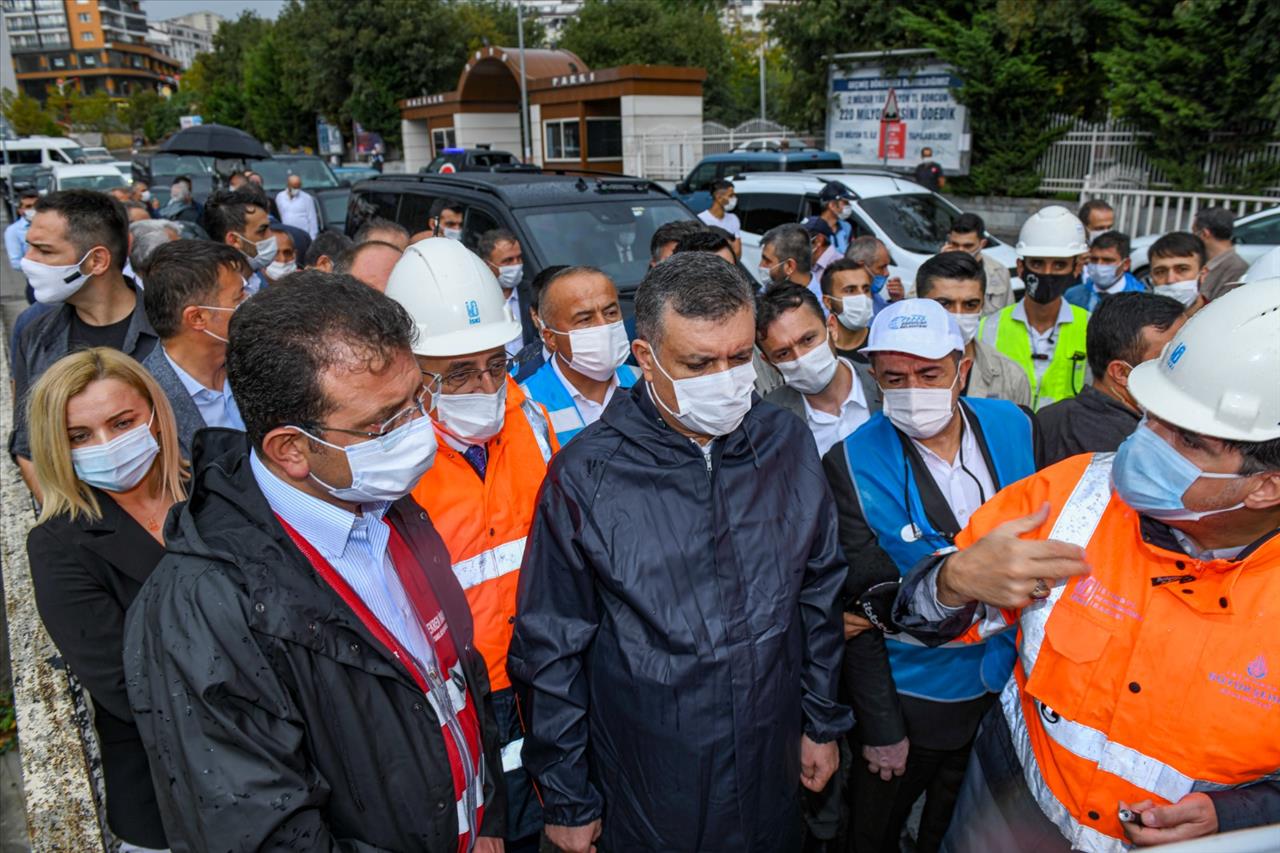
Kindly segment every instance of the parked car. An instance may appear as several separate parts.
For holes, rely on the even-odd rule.
[[[152,196],[162,207],[168,203],[170,187],[175,177],[185,175],[191,180],[193,198],[200,203],[214,190],[217,179],[215,171],[216,160],[211,156],[157,152],[152,154],[142,154],[135,157],[131,163],[133,180],[145,182],[150,189]]]
[[[840,169],[843,165],[839,154],[810,148],[788,149],[787,150],[737,151],[706,156],[675,188],[676,196],[697,214],[709,208],[712,202],[710,188],[716,180],[729,179],[744,172],[794,172],[812,169]]]
[[[1280,206],[1276,206],[1235,219],[1233,238],[1237,253],[1247,262],[1252,264],[1275,247],[1280,245]],[[1149,279],[1150,267],[1148,254],[1150,247],[1162,235],[1154,234],[1135,238],[1131,244],[1131,268],[1135,277],[1145,282]]]
[[[850,221],[853,238],[869,234],[883,240],[890,254],[893,273],[901,277],[909,293],[913,290],[916,270],[926,259],[941,250],[953,221],[963,212],[943,196],[894,173],[872,170],[846,170],[795,173],[753,172],[738,174],[733,180],[737,204],[734,211],[742,223],[743,264],[751,271],[759,266],[761,237],[776,225],[798,222],[821,211],[818,195],[829,180],[839,180],[855,194]],[[1012,248],[988,233],[987,254],[1009,269],[1015,292],[1021,292],[1022,284],[1016,277],[1016,255]]]
[[[15,218],[15,205],[18,194],[24,190],[34,188],[42,195],[46,194],[53,186],[53,175],[52,168],[37,164],[21,164],[12,167],[8,180],[0,183],[7,183],[12,189],[12,197],[7,187],[1,194],[10,222]]]
[[[1280,278],[1280,245],[1276,245],[1251,264],[1243,279],[1244,283],[1255,282],[1265,278]]]
[[[112,160],[110,164],[116,167],[131,185],[133,181],[132,164],[131,161]]]
[[[127,187],[128,183],[120,172],[113,164],[97,164],[57,165],[52,167],[53,184],[52,189],[56,191],[72,189],[87,189],[105,192],[118,187]]]
[[[523,170],[537,171],[537,167],[523,165],[516,156],[510,152],[483,148],[466,149],[462,148],[446,148],[426,166],[419,169],[420,174],[438,173],[443,174],[478,171]]]
[[[344,165],[331,168],[340,183],[350,185],[359,181],[376,177],[382,173],[373,167],[361,165]]]
[[[56,164],[73,164],[85,162],[83,150],[75,140],[64,137],[31,136],[18,139],[0,140],[0,149],[4,150],[5,156],[0,158],[0,179],[7,179],[11,169],[20,165],[30,165],[50,167]]]
[[[83,152],[84,162],[90,164],[114,163],[115,158],[107,148],[103,147],[84,147]]]
[[[301,178],[303,190],[315,197],[320,209],[320,229],[342,230],[345,222],[350,188],[338,179],[331,167],[322,158],[313,155],[281,154],[266,160],[255,161],[252,166],[263,178],[264,189],[272,199],[286,187],[288,176],[297,175]]]
[[[387,174],[359,183],[352,189],[346,223],[347,234],[352,234],[372,215],[396,221],[413,233],[425,229],[431,204],[439,198],[454,198],[465,206],[462,241],[473,249],[480,235],[494,228],[507,228],[520,239],[524,258],[523,280],[519,286],[521,305],[529,305],[528,285],[545,266],[560,264],[586,264],[600,268],[617,284],[626,315],[632,316],[634,292],[649,267],[649,243],[655,230],[665,222],[694,218],[689,209],[654,182],[639,178],[579,176],[528,173],[467,172],[443,175]],[[527,342],[537,337],[527,310],[521,316]]]

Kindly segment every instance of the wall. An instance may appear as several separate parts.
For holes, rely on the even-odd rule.
[[[482,144],[487,145],[496,150],[509,151],[518,157],[521,150],[519,116],[518,111],[498,113],[455,113],[454,124],[457,146],[465,148],[472,148]]]
[[[973,197],[946,195],[948,199],[963,211],[981,216],[989,232],[1001,239],[1011,243],[1016,242],[1021,226],[1029,217],[1042,208],[1053,205],[1064,206],[1071,210],[1075,210],[1076,204],[1051,199],[998,197]]]
[[[405,171],[409,173],[416,173],[419,168],[427,165],[431,159],[430,133],[427,120],[408,120],[402,119],[401,126],[403,156],[405,163]]]
[[[541,167],[544,163],[543,152],[542,119],[542,107],[538,104],[529,104],[529,110],[530,116],[529,121],[531,141],[531,158],[533,163]]]
[[[702,97],[633,95],[624,95],[620,99],[624,156],[623,173],[630,175],[642,174],[643,153],[640,148],[639,137],[648,134],[689,134],[701,137],[702,119]],[[702,157],[701,146],[699,142],[694,150],[682,153],[696,161]]]

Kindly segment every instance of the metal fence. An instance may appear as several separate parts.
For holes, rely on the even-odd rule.
[[[660,130],[636,136],[628,142],[633,146],[632,154],[639,176],[657,180],[681,180],[705,156],[737,150],[778,150],[785,146],[799,147],[820,145],[821,138],[810,133],[799,133],[774,122],[754,119],[732,128],[715,122],[705,122],[699,132],[664,132]]]
[[[1206,192],[1180,192],[1168,190],[1128,189],[1109,187],[1096,187],[1087,182],[1081,187],[1081,199],[1103,199],[1115,209],[1115,229],[1130,235],[1161,234],[1176,230],[1189,230],[1197,211],[1210,207],[1226,207],[1238,217],[1280,205],[1280,197],[1225,194]]]
[[[1132,124],[1114,119],[1098,123],[1081,122],[1059,117],[1060,124],[1071,124],[1071,129],[1042,156],[1038,165],[1042,177],[1041,192],[1082,191],[1087,182],[1092,187],[1113,187],[1117,189],[1163,189],[1172,186],[1142,149],[1140,143],[1151,134],[1139,130]],[[1246,169],[1280,165],[1280,138],[1258,151],[1240,152],[1227,147],[1209,153],[1202,164],[1206,187],[1228,189],[1232,176]],[[1280,184],[1263,190],[1265,194],[1280,196]]]

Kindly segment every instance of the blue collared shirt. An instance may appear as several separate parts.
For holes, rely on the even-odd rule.
[[[391,528],[382,520],[391,503],[383,501],[361,505],[362,515],[356,515],[301,491],[285,482],[268,470],[255,451],[250,452],[250,463],[252,474],[272,510],[323,556],[352,589],[382,626],[388,630],[410,654],[416,656],[424,672],[436,666],[433,647],[428,643],[420,620],[415,612],[395,570],[388,547]]]
[[[196,406],[206,426],[226,428],[244,431],[245,426],[234,399],[229,382],[224,379],[224,388],[220,391],[210,389],[191,376],[169,356],[166,350],[163,354]]]
[[[4,229],[4,240],[7,257],[13,270],[21,271],[20,262],[26,251],[26,245],[25,236],[30,224],[25,217],[19,215],[17,219]]]

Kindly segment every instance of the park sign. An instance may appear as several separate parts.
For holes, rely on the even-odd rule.
[[[880,53],[841,55],[845,62],[830,65],[826,148],[839,153],[846,166],[879,166],[910,172],[920,161],[921,148],[932,148],[932,157],[949,175],[968,173],[970,144],[966,108],[957,101],[953,91],[962,85],[951,66],[922,57],[902,58]]]

